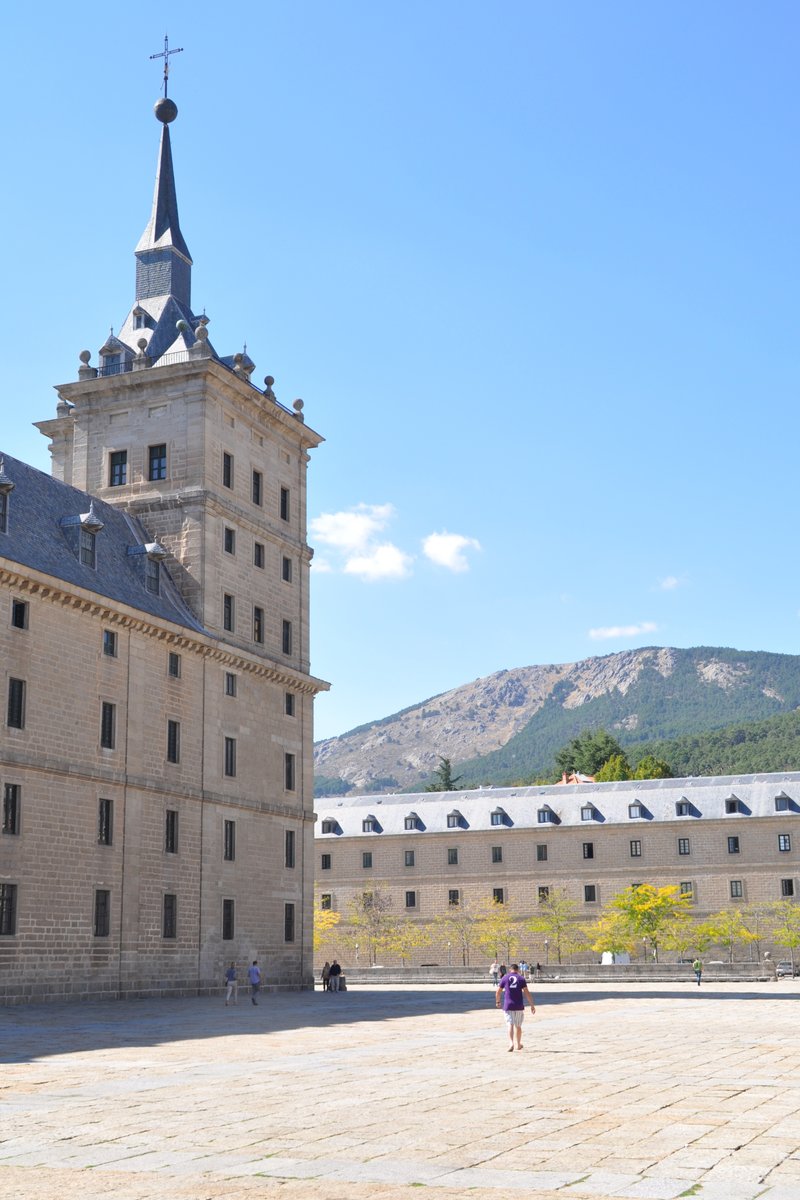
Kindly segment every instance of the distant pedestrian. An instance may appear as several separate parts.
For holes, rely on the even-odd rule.
[[[491,978],[494,986],[496,989],[499,979],[499,971],[500,965],[495,959],[491,964],[489,969]]]
[[[498,983],[503,976],[507,973],[507,969],[505,964],[500,964],[498,970]]]
[[[509,1035],[509,1053],[514,1050],[515,1035],[517,1050],[522,1050],[522,1027],[526,1002],[530,1005],[531,1013],[535,1013],[535,1006],[524,977],[520,972],[518,964],[512,964],[510,971],[502,976],[496,990],[496,1007],[503,1007]]]
[[[248,969],[248,977],[251,988],[251,1001],[253,1005],[258,1005],[257,996],[260,990],[261,982],[261,972],[257,960],[253,960],[252,964]]]
[[[542,968],[540,962],[537,961],[535,970],[536,980],[541,979],[542,975]]]
[[[330,963],[326,960],[321,972],[321,980],[324,991],[330,991]]]
[[[234,1005],[238,1005],[238,980],[235,962],[231,962],[230,966],[225,973],[226,990],[225,999],[226,1007],[232,999]]]
[[[703,968],[703,964],[699,958],[696,958],[693,963],[692,967],[696,977],[697,985],[700,986],[701,982]]]
[[[331,992],[339,992],[339,984],[341,972],[341,966],[335,958],[330,965],[329,979]]]

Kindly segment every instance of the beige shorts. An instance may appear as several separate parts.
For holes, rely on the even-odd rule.
[[[524,1012],[523,1008],[518,1010],[506,1010],[505,1015],[506,1023],[510,1026],[521,1026],[524,1018]]]

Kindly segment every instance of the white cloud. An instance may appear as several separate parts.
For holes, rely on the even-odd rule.
[[[345,573],[354,575],[366,581],[374,581],[382,579],[401,579],[407,577],[411,572],[412,557],[391,543],[384,543],[371,548],[363,554],[350,556],[346,561],[343,569]]]
[[[423,540],[423,551],[427,558],[438,565],[455,572],[466,572],[469,568],[469,564],[463,552],[467,549],[481,550],[480,544],[476,539],[457,534],[451,534],[446,532],[432,533]]]
[[[353,553],[367,549],[372,539],[385,528],[395,512],[392,504],[376,505],[360,504],[349,510],[332,513],[324,513],[310,521],[310,528],[313,538],[323,544],[334,547],[348,553]]]
[[[319,558],[315,556],[311,563],[311,570],[316,574],[332,573],[333,568],[329,561]]]
[[[681,582],[679,578],[674,576],[667,576],[660,581],[659,585],[660,589],[666,591],[673,590],[680,586]]]
[[[622,626],[601,627],[588,630],[588,635],[592,640],[631,638],[644,634],[657,631],[657,625],[653,622],[642,622],[637,624]]]

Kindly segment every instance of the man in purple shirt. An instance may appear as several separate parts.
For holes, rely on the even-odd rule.
[[[511,969],[499,981],[496,993],[496,1007],[503,1006],[510,1039],[509,1052],[514,1051],[515,1029],[516,1031],[516,1049],[522,1051],[522,1025],[524,1018],[524,1010],[526,1002],[530,1005],[531,1012],[535,1014],[535,1006],[524,977],[520,972],[518,964],[512,962]]]

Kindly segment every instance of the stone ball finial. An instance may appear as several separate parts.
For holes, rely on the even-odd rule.
[[[303,400],[298,398],[293,401],[294,416],[300,421],[304,422],[303,410],[304,406]]]
[[[87,350],[82,350],[79,355],[79,359],[85,366],[89,364],[91,357],[91,351]]]
[[[154,106],[154,112],[156,119],[166,125],[174,121],[178,114],[178,110],[177,106],[173,100],[167,97],[163,97],[158,100]]]
[[[208,330],[204,324],[200,324],[195,331],[195,334],[198,341],[203,342],[208,339]]]
[[[138,349],[143,353],[147,346],[147,339],[143,338],[139,338],[137,342]]]
[[[271,375],[267,375],[264,380],[264,382],[267,388],[271,388],[274,384],[275,380]]]
[[[190,331],[190,326],[188,322],[181,318],[176,324],[176,328],[179,333],[186,333]]]

